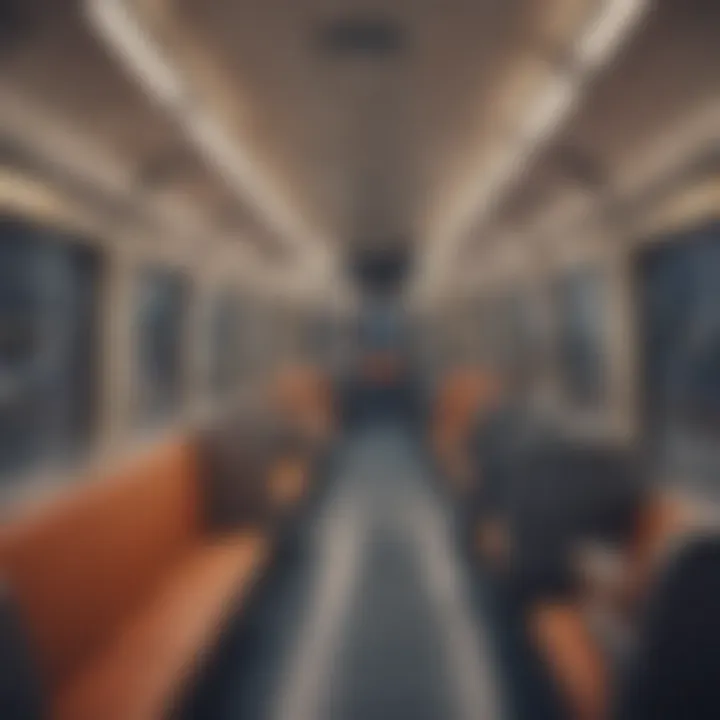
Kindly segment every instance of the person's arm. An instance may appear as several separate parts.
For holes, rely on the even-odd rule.
[[[541,656],[549,668],[552,676],[565,699],[573,720],[604,720],[608,715],[609,681],[606,666],[599,648],[588,627],[579,605],[570,601],[566,602],[557,601],[538,604],[531,609],[528,615],[529,630]]]
[[[684,503],[674,496],[662,493],[657,493],[648,497],[639,510],[628,549],[627,576],[624,604],[632,608],[644,596],[651,584],[658,561],[674,536],[691,527],[694,520]]]

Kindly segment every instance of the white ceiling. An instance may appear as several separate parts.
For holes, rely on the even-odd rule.
[[[175,109],[149,93],[147,80],[107,46],[107,37],[89,22],[84,3],[58,0],[26,0],[20,4],[29,29],[0,56],[0,89],[19,92],[98,147],[121,180],[107,192],[124,191],[132,203],[181,209],[192,221],[184,224],[205,241],[235,239],[292,274],[299,266],[282,251],[310,252],[313,245],[338,258],[352,244],[416,243],[421,251],[449,241],[442,231],[456,199],[477,184],[545,79],[562,61],[578,33],[591,19],[599,4],[590,0],[180,0],[124,0],[144,22],[148,38],[160,46],[169,65],[191,77],[194,103],[205,104],[239,151],[242,173],[228,175],[192,135]],[[616,59],[587,87],[576,111],[514,183],[491,217],[469,214],[462,240],[467,245],[502,236],[522,218],[525,229],[541,211],[577,192],[577,183],[567,181],[567,163],[614,178],[640,141],[680,119],[695,106],[719,96],[719,12],[714,0],[661,0]],[[317,35],[334,19],[384,17],[402,31],[401,51],[383,58],[333,57],[320,49]],[[0,131],[8,137],[22,132],[0,112]]]

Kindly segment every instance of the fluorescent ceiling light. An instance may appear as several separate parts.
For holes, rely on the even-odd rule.
[[[538,101],[532,106],[523,123],[520,134],[523,151],[533,147],[547,139],[561,122],[565,119],[573,104],[577,94],[572,78],[565,74],[553,76],[549,83],[544,87]]]
[[[602,4],[600,10],[576,45],[575,54],[577,60],[582,67],[595,67],[600,65],[609,58],[614,55],[621,43],[640,20],[648,8],[648,0],[609,0]]]
[[[174,113],[177,121],[231,188],[243,198],[250,198],[266,216],[269,224],[273,225],[288,245],[307,251],[306,262],[321,264],[329,250],[328,245],[311,230],[306,220],[278,189],[267,171],[255,160],[246,143],[228,133],[225,127],[200,103],[192,102],[194,89],[182,70],[175,66],[164,47],[152,36],[132,0],[85,0],[86,11],[89,19],[138,81],[153,98]]]
[[[102,34],[105,39],[127,66],[131,68],[147,88],[164,103],[176,105],[183,103],[187,96],[187,88],[171,65],[148,35],[126,2],[114,0],[92,0],[85,5],[87,14],[91,22]]]

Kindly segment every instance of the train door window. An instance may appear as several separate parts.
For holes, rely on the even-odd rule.
[[[143,269],[138,277],[135,313],[135,379],[136,396],[135,412],[136,422],[140,427],[154,426],[162,423],[181,409],[185,377],[185,331],[190,292],[186,278],[176,272],[154,268]]]
[[[386,353],[397,353],[402,350],[405,342],[402,314],[397,306],[391,303],[379,302],[372,302],[367,304],[360,319],[359,332],[359,342],[365,354]]]
[[[231,390],[237,384],[242,368],[240,325],[241,318],[239,297],[231,291],[222,291],[216,295],[212,303],[210,323],[210,381],[211,391],[216,395],[221,395]]]
[[[597,406],[602,400],[605,381],[604,373],[605,369],[604,324],[605,288],[601,273],[593,269],[581,269],[573,272],[561,278],[556,286],[557,332],[557,348],[560,380],[565,396],[574,406],[588,408]]]
[[[643,415],[645,436],[652,448],[673,465],[679,463],[684,472],[692,468],[693,479],[703,479],[715,476],[720,468],[720,453],[716,450],[720,429],[720,223],[652,248],[640,257],[638,267],[643,393]]]
[[[98,311],[102,260],[95,250],[77,244],[53,232],[10,219],[1,219],[0,224],[0,478],[7,482],[36,466],[72,461],[87,449],[92,439],[96,417],[98,341]]]

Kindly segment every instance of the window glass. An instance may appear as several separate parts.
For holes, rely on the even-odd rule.
[[[189,295],[188,283],[181,274],[166,270],[150,268],[141,271],[137,281],[136,296],[135,382],[137,423],[141,426],[158,425],[180,410],[183,398],[183,389],[185,378],[185,352],[184,342]]]
[[[644,418],[644,429],[651,446],[674,461],[680,459],[684,472],[689,465],[707,465],[706,460],[714,467],[706,474],[715,476],[720,468],[716,442],[720,433],[720,225],[714,225],[654,248],[641,256],[639,266],[639,289]]]
[[[232,389],[237,385],[242,369],[243,359],[241,349],[241,331],[240,324],[241,318],[239,297],[231,291],[223,291],[216,295],[212,304],[210,325],[210,384],[212,392],[216,394],[221,394]]]
[[[98,345],[98,315],[101,262],[96,250],[74,244],[57,233],[3,218],[0,222],[0,477],[10,478],[36,465],[75,459],[91,442],[96,418]]]
[[[593,269],[583,269],[572,273],[562,278],[557,285],[558,355],[560,378],[567,396],[571,402],[579,406],[594,406],[600,402],[604,388],[604,340],[604,294],[605,290],[601,273]]]

